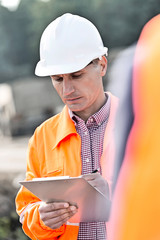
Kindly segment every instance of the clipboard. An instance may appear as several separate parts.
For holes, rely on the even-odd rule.
[[[82,177],[77,177],[61,176],[63,177],[40,178],[34,179],[30,181],[22,181],[19,183],[30,191],[35,195],[41,200],[47,203],[52,202],[67,202],[72,205],[78,206],[78,212],[72,217],[68,220],[73,223],[86,222],[97,222],[101,221],[105,222],[108,220],[109,212],[109,203],[110,203],[109,199],[104,196],[101,192],[92,186]]]

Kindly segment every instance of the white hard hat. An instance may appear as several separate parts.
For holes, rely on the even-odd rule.
[[[99,58],[103,55],[107,54],[108,49],[104,46],[100,35],[96,27],[88,20],[84,18],[77,15],[73,15],[68,12],[50,23],[44,31],[41,38],[40,45],[40,61],[38,62],[34,73],[38,76],[49,76],[53,75],[62,74],[72,73],[78,71],[82,69],[87,65],[94,59]]]

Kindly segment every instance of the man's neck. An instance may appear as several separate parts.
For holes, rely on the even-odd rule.
[[[100,110],[101,106],[102,108],[103,106],[107,101],[108,97],[104,94],[104,96],[101,101],[97,104],[97,106],[94,105],[90,106],[91,107],[83,111],[75,112],[73,113],[76,115],[86,122],[87,122],[88,118]]]

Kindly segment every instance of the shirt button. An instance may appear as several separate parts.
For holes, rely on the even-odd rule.
[[[88,134],[86,130],[84,133],[86,136]]]
[[[93,122],[93,118],[91,118],[90,121]]]
[[[89,158],[86,158],[86,162],[89,162]]]

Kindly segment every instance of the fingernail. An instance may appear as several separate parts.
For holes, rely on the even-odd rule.
[[[73,212],[73,214],[77,213],[78,210],[77,209],[71,212]]]
[[[69,205],[70,204],[66,203],[64,205],[65,208],[69,207]]]
[[[75,206],[71,206],[70,209],[72,211],[76,210],[76,207]]]

